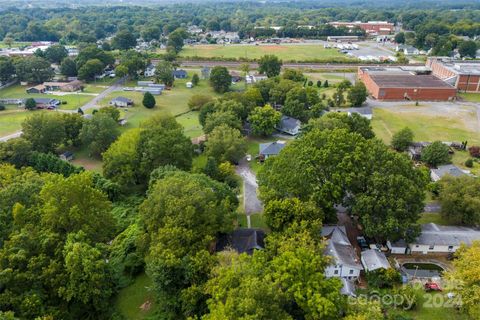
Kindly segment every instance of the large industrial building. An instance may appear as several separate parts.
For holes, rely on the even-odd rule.
[[[423,67],[360,67],[358,70],[358,77],[365,85],[371,96],[378,100],[401,100],[424,101],[444,101],[453,100],[456,95],[456,88],[437,77],[431,74],[427,68]]]
[[[455,87],[457,90],[465,92],[480,92],[480,61],[468,60],[457,60],[447,57],[432,57],[428,58],[426,66],[432,70],[432,74]]]
[[[351,22],[341,22],[335,21],[337,22],[329,22],[329,24],[335,27],[345,27],[349,29],[353,29],[353,28],[357,27],[363,30],[368,34],[373,35],[388,35],[393,33],[394,29],[394,24],[386,21],[373,21],[363,22],[359,21]]]

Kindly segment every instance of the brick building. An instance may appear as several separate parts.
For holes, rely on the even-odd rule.
[[[432,57],[427,60],[426,66],[432,70],[432,74],[452,85],[460,91],[467,92],[480,92],[480,61],[469,60],[456,60],[446,57]]]
[[[366,86],[371,96],[378,100],[401,100],[424,101],[445,101],[454,99],[456,95],[456,90],[453,86],[430,74],[426,68],[391,67],[360,67],[358,71],[358,77]]]
[[[353,29],[353,28],[357,27],[363,30],[370,35],[388,35],[393,33],[394,29],[394,24],[386,21],[373,21],[363,22],[359,21],[351,22],[341,22],[335,21],[337,22],[329,22],[329,24],[335,27],[345,27],[349,29]]]

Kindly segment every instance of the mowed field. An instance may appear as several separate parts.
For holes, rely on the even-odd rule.
[[[314,44],[297,45],[293,44],[284,44],[280,45],[205,45],[185,46],[180,53],[180,56],[185,57],[217,58],[238,59],[257,59],[267,54],[274,54],[284,61],[330,61],[335,60],[352,61],[354,60],[332,48],[327,49],[322,46],[324,45]],[[162,53],[165,51],[159,51]]]
[[[372,126],[377,136],[386,143],[389,144],[394,133],[405,127],[409,127],[415,134],[414,141],[440,141],[455,142],[468,141],[469,146],[480,144],[480,127],[476,108],[472,106],[459,105],[455,104],[441,105],[412,106],[401,106],[388,108],[374,108],[374,114],[372,122]],[[469,157],[468,152],[462,152],[456,151],[452,159],[453,163],[465,169],[464,163]],[[480,174],[480,164],[476,163],[473,169],[469,169],[475,174]]]

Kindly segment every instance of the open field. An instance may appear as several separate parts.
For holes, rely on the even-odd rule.
[[[415,133],[414,141],[468,141],[469,146],[480,144],[480,128],[477,120],[476,109],[473,107],[458,105],[452,105],[450,106],[401,106],[384,109],[375,108],[372,123],[373,129],[378,137],[388,144],[390,143],[392,135],[396,132],[407,126]],[[472,169],[467,168],[463,165],[469,157],[468,152],[464,152],[456,151],[452,158],[452,162],[461,168],[470,170],[475,174],[480,174],[480,164],[476,163]]]
[[[0,112],[0,136],[4,136],[17,132],[21,127],[21,123],[30,115],[35,112],[48,112],[46,111],[31,111],[19,110],[15,107],[9,107],[8,109]]]
[[[196,94],[204,94],[214,96],[218,96],[211,88],[206,80],[201,80],[198,86],[191,89],[185,87],[186,82],[190,81],[192,75],[196,72],[199,74],[199,71],[189,71],[189,79],[179,79],[175,81],[175,86],[170,90],[166,90],[160,96],[155,96],[156,102],[156,106],[152,109],[145,108],[142,104],[143,94],[139,92],[127,91],[123,91],[113,92],[100,102],[100,105],[104,106],[108,105],[109,101],[114,98],[120,96],[132,99],[134,102],[134,107],[122,110],[122,117],[126,118],[128,122],[124,129],[139,127],[141,123],[160,112],[168,112],[177,117],[177,121],[185,128],[185,134],[190,137],[196,137],[202,135],[202,129],[198,121],[198,112],[190,112],[188,105],[188,101],[190,97]],[[130,82],[125,86],[135,86],[137,82]]]
[[[257,59],[267,54],[274,54],[284,61],[323,61],[327,62],[332,60],[355,61],[334,49],[325,49],[323,45],[317,44],[293,45],[287,44],[277,45],[274,44],[270,45],[204,45],[186,46],[180,53],[181,57],[219,58],[234,59]],[[165,51],[159,51],[161,54]]]

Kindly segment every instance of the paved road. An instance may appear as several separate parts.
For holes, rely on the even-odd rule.
[[[117,91],[122,87],[124,83],[126,78],[124,77],[125,78],[118,79],[114,84],[103,91],[99,94],[93,99],[83,106],[81,107],[83,111],[94,108],[98,107],[97,103],[104,99],[106,96],[112,92]]]
[[[255,173],[251,170],[245,158],[240,161],[240,162],[236,169],[236,173],[240,176],[243,181],[244,187],[244,207],[246,215],[248,216],[252,214],[259,213],[263,211],[263,206],[262,202],[258,198],[257,193],[258,185],[256,179]]]

